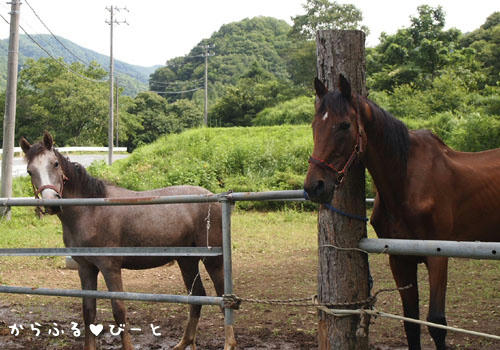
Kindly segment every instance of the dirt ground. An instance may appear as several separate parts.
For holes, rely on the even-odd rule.
[[[243,298],[280,299],[310,297],[317,293],[317,238],[315,233],[316,221],[315,214],[285,213],[234,214],[232,223],[233,240],[233,281],[235,294]],[[23,349],[79,350],[83,348],[83,337],[75,329],[83,330],[83,320],[81,312],[81,300],[74,298],[0,294],[0,350]],[[449,325],[481,332],[500,335],[500,265],[498,261],[450,259],[447,298],[447,320]],[[239,349],[257,350],[274,349],[317,349],[317,313],[316,309],[242,303],[240,310],[235,311],[235,331]],[[141,329],[130,333],[136,349],[171,349],[181,338],[187,318],[188,305],[126,301],[130,327]],[[5,285],[52,288],[81,289],[77,271],[65,269],[64,257],[0,257],[0,283]],[[173,294],[186,294],[177,264],[141,271],[123,270],[124,291],[135,292]],[[402,322],[388,319],[372,319],[370,327],[370,342],[372,350],[398,350],[407,349]],[[222,349],[224,344],[223,317],[218,307],[203,306],[196,343],[199,349]],[[104,329],[97,341],[103,350],[120,349],[120,337],[111,335],[109,326],[114,324],[110,303],[106,300],[98,300],[97,323],[103,324]],[[447,342],[449,349],[499,350],[500,342],[448,331]],[[374,282],[373,291],[395,286],[388,264],[387,255],[369,255],[370,267]],[[402,314],[399,296],[396,292],[380,295],[375,306],[378,310],[396,314]],[[420,314],[422,319],[426,317],[428,305],[428,286],[426,269],[419,265]],[[201,268],[201,277],[209,295],[215,295],[214,288],[205,270]],[[423,350],[435,349],[426,328],[422,327]],[[106,290],[103,278],[99,275],[99,290]],[[18,326],[19,335],[13,334],[14,325]],[[154,336],[152,326],[159,332],[161,336]]]
[[[81,301],[71,298],[12,295],[3,295],[0,304],[0,349],[56,349],[65,350],[82,349],[83,338],[74,334],[73,321],[82,331]],[[240,349],[317,349],[316,312],[312,309],[267,306],[263,305],[243,304],[241,310],[236,311],[236,336]],[[268,266],[254,266],[237,260],[234,268],[236,293],[249,297],[283,298],[304,290],[305,285],[314,285],[316,267],[305,264],[292,264],[284,270],[282,266],[276,269]],[[129,320],[132,327],[141,328],[141,331],[133,332],[132,337],[136,349],[169,349],[176,345],[182,334],[187,317],[187,306],[138,302],[127,302]],[[62,258],[45,259],[46,269],[32,268],[32,264],[16,264],[18,270],[3,274],[3,279],[11,285],[43,286],[49,288],[79,289],[79,281],[76,271],[64,269]],[[125,288],[129,291],[154,293],[185,294],[177,266],[173,265],[145,271],[124,271]],[[223,317],[217,307],[204,306],[197,339],[198,349],[222,349],[224,344]],[[406,349],[401,322],[375,319],[370,328],[371,349],[385,350]],[[500,327],[500,313],[497,302],[493,305],[470,305],[462,314],[474,313],[478,316],[484,311],[492,315],[489,319],[475,317],[472,321],[475,330],[498,334]],[[120,349],[119,336],[110,335],[109,326],[114,325],[109,300],[99,300],[97,322],[104,324],[104,331],[99,337],[100,349]],[[447,338],[451,349],[472,349],[491,350],[500,348],[500,342],[479,340],[475,338],[454,333]],[[399,313],[397,294],[381,296],[379,308],[391,312]],[[381,283],[390,282],[390,274],[375,272],[373,278]],[[203,269],[202,278],[209,294],[215,295],[207,274]],[[423,329],[424,349],[433,349],[428,333]],[[19,335],[11,334],[11,327],[15,324],[24,326]],[[309,261],[309,252],[304,252],[303,256],[294,256],[295,261]],[[31,328],[32,324],[41,331],[38,337]],[[151,325],[159,332],[162,336],[153,336]],[[449,315],[449,323],[455,323],[455,317]],[[99,287],[103,290],[104,283],[100,276]],[[299,282],[289,276],[302,276]],[[64,333],[55,337],[56,328]]]

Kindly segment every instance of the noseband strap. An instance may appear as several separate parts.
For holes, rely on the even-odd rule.
[[[43,190],[47,189],[51,189],[55,191],[61,199],[63,197],[63,193],[64,185],[69,179],[65,176],[64,172],[61,176],[61,186],[59,189],[55,186],[51,184],[43,185],[41,186],[37,189],[33,183],[32,181],[32,185],[33,189],[35,198],[39,200],[39,196]]]
[[[336,185],[340,185],[343,181],[346,173],[352,164],[357,155],[360,153],[360,146],[362,142],[361,135],[358,134],[358,139],[356,144],[354,147],[353,151],[350,156],[341,170],[339,170],[332,164],[324,160],[310,156],[309,160],[308,160],[310,164],[314,164],[322,168],[332,171],[336,174]]]

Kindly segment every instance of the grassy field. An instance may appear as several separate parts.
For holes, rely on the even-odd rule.
[[[282,299],[314,296],[317,286],[317,248],[316,213],[287,210],[272,212],[237,211],[232,215],[233,262],[235,294],[248,298],[277,298]],[[450,266],[447,305],[448,324],[454,326],[497,334],[500,328],[500,264],[496,261],[485,261],[462,259],[451,259]],[[236,312],[236,326],[237,340],[242,346],[268,349],[291,348],[316,349],[316,310],[302,308],[243,303],[241,309]],[[35,341],[49,349],[80,349],[82,340],[69,336],[53,339],[46,335],[34,340],[28,336],[16,338],[9,334],[8,324],[35,321],[44,324],[56,323],[64,325],[77,320],[81,325],[80,300],[67,298],[14,295],[2,295],[0,302],[0,348],[9,349],[9,343],[29,350]],[[2,284],[22,286],[79,289],[79,281],[76,271],[64,270],[64,257],[1,257],[0,262],[0,278]],[[13,208],[13,221],[0,223],[0,246],[9,248],[18,247],[62,247],[61,226],[56,217],[45,217],[41,220],[36,219],[32,208]],[[162,338],[133,337],[135,343],[141,344],[141,348],[170,348],[181,335],[186,316],[186,307],[182,305],[156,304],[141,302],[127,302],[130,322],[134,324],[147,324],[153,322],[161,325],[166,334]],[[126,291],[180,294],[185,293],[178,268],[174,265],[143,271],[123,271]],[[384,319],[374,319],[370,328],[370,341],[377,349],[396,349],[406,345],[401,322]],[[199,327],[198,346],[203,349],[218,349],[223,344],[222,317],[217,307],[205,307]],[[385,255],[370,255],[370,263],[375,289],[395,287]],[[500,343],[449,332],[448,343],[452,349],[474,349],[491,350],[500,348]],[[398,295],[391,293],[380,296],[376,306],[379,310],[400,314],[401,308]],[[428,301],[427,273],[421,265],[419,272],[422,318],[426,316]],[[109,301],[98,301],[98,321],[105,323],[113,323]],[[102,337],[101,342],[102,349],[114,349],[118,344],[118,340]],[[203,269],[202,278],[209,294],[215,294],[207,274]],[[425,328],[422,338],[426,350],[433,345]],[[99,289],[105,289],[102,277],[99,282]]]

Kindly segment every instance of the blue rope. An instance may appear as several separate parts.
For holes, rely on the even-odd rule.
[[[343,211],[332,206],[331,204],[327,203],[323,203],[324,206],[330,210],[343,216],[360,221],[367,222],[368,222],[369,219],[366,217],[361,216],[353,214],[347,213]],[[304,191],[304,198],[309,201],[309,197],[306,191]]]

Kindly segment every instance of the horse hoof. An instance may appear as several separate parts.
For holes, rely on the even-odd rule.
[[[174,347],[173,350],[183,350],[187,348],[189,345],[191,348],[191,350],[196,350],[196,345],[193,343],[189,343],[182,341]]]

